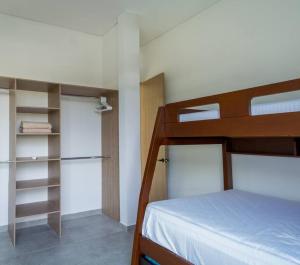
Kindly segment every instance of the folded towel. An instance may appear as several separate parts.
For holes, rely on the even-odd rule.
[[[46,122],[34,122],[22,121],[21,124],[21,128],[32,129],[51,129],[52,127],[52,125],[50,123]]]
[[[34,128],[30,129],[24,128],[20,128],[22,133],[51,133],[51,129],[46,129]]]

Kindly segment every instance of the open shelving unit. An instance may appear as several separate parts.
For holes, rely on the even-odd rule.
[[[59,84],[48,83],[44,82],[24,80],[12,80],[10,84],[10,158],[10,162],[9,199],[9,233],[14,246],[16,243],[16,236],[17,232],[16,227],[19,218],[29,217],[37,215],[46,214],[49,226],[60,236],[61,235],[60,188],[61,157],[60,150],[60,102],[61,88]],[[34,115],[42,114],[47,116],[47,120],[52,124],[53,132],[49,133],[20,133],[17,128],[17,116],[24,113]],[[32,157],[17,157],[18,138],[25,137],[47,137],[48,147],[48,155],[44,156],[34,157],[34,153]],[[48,168],[48,175],[43,178],[35,179],[18,180],[17,170],[23,163],[37,163],[39,162],[45,162]],[[41,92],[46,93],[48,101],[48,106],[44,107],[26,106],[16,106],[16,96],[18,92],[22,91]],[[29,192],[38,189],[47,189],[47,200],[20,204],[16,204],[18,193],[24,191]]]
[[[61,160],[72,160],[75,158],[61,158],[61,96],[70,96],[99,98],[103,95],[112,107],[111,111],[103,112],[100,117],[101,127],[102,150],[100,156],[76,157],[76,159],[102,158],[102,212],[119,222],[120,216],[119,177],[119,123],[118,118],[119,108],[118,91],[109,89],[68,84],[63,84],[6,77],[0,77],[0,88],[9,91],[9,157],[7,161],[0,161],[1,165],[6,162],[9,166],[8,203],[8,231],[12,242],[15,247],[17,239],[17,223],[22,222],[24,217],[28,217],[40,215],[46,215],[49,226],[61,237]],[[20,133],[17,126],[23,117],[28,117],[35,119],[47,119],[52,125],[52,133]],[[45,190],[48,199],[43,198],[39,201],[23,201],[22,193],[33,193],[38,190]],[[36,102],[39,106],[34,106],[29,99],[25,105],[26,100],[20,100],[20,94],[27,94],[28,90],[30,95],[36,96],[37,101],[40,97],[42,102]],[[36,144],[43,145],[48,145],[48,152],[38,156],[40,148],[35,148]],[[45,171],[41,171],[43,175],[38,175],[42,167],[47,167]],[[31,147],[22,146],[22,142]],[[45,102],[45,95],[47,95],[47,102]],[[19,175],[26,175],[25,179]],[[29,171],[23,170],[29,168]]]

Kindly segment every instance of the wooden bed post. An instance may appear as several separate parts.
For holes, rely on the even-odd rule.
[[[224,140],[223,144],[222,145],[223,166],[223,174],[224,186],[224,190],[228,190],[233,188],[232,168],[232,156],[230,152],[228,152],[228,140]]]
[[[137,215],[137,219],[134,237],[134,241],[131,265],[139,265],[140,259],[141,254],[140,241],[142,234],[142,226],[146,208],[149,201],[149,196],[150,192],[156,164],[158,156],[159,149],[163,142],[164,136],[164,126],[165,114],[164,107],[160,107],[158,111],[156,119],[153,133],[149,150],[148,157],[146,164],[139,198],[138,211]]]

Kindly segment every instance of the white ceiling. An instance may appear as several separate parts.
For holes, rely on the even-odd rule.
[[[117,18],[120,14],[126,11],[137,13],[140,17],[141,39],[143,44],[153,39],[214,4],[221,0],[0,0],[0,13],[49,24],[63,27],[83,32],[98,35],[103,35],[108,31],[116,24]]]

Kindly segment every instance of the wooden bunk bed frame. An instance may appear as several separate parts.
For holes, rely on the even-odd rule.
[[[142,236],[142,227],[146,208],[149,201],[149,196],[156,163],[158,158],[159,149],[161,145],[185,145],[218,144],[222,144],[224,190],[233,189],[231,153],[277,156],[300,157],[300,112],[296,112],[251,116],[251,100],[256,97],[264,96],[295,91],[300,89],[300,79],[283,82],[226,93],[169,104],[159,108],[152,137],[140,193],[131,265],[147,264],[143,257],[147,256],[153,259],[161,265],[190,265],[191,263],[173,253],[165,248]],[[179,114],[190,112],[192,107],[211,104],[218,103],[220,107],[220,118],[218,119],[187,122],[179,122]]]

